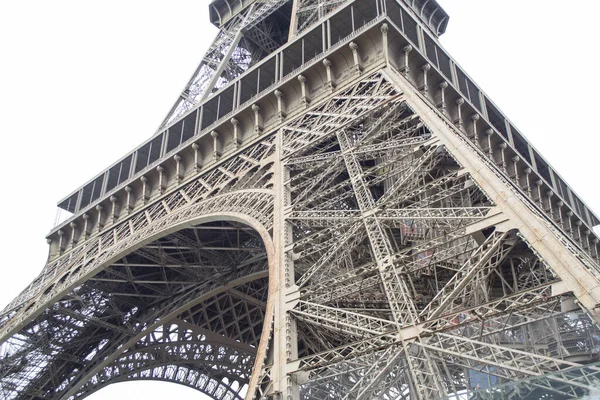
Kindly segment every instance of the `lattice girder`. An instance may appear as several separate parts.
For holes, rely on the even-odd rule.
[[[533,326],[537,323],[565,317],[559,308],[566,300],[550,291],[551,285],[560,281],[523,239],[523,235],[506,227],[495,227],[502,212],[468,173],[455,174],[463,168],[445,147],[436,152],[436,161],[425,165],[416,157],[409,165],[417,164],[421,175],[411,172],[405,175],[390,172],[407,156],[387,157],[375,151],[371,157],[383,159],[384,179],[371,179],[372,185],[365,184],[378,168],[369,163],[369,153],[348,157],[353,148],[350,140],[361,142],[351,123],[342,117],[338,126],[344,130],[329,134],[322,132],[316,141],[312,130],[300,131],[288,140],[319,146],[318,156],[304,156],[308,148],[289,160],[291,178],[287,183],[292,205],[285,215],[292,225],[298,247],[290,247],[301,295],[291,312],[295,319],[337,333],[356,345],[346,345],[331,356],[350,360],[365,351],[362,336],[369,335],[374,339],[383,333],[389,340],[372,345],[371,352],[400,345],[393,337],[395,331],[393,303],[383,290],[397,275],[407,280],[406,290],[394,285],[389,292],[397,294],[406,292],[417,301],[412,317],[417,323],[414,328],[400,329],[400,338],[412,344],[404,357],[402,372],[386,376],[403,351],[394,352],[394,357],[383,351],[382,364],[371,363],[369,369],[358,369],[346,363],[334,370],[326,354],[302,358],[302,370],[340,371],[308,379],[299,391],[301,398],[327,398],[346,391],[351,398],[394,395],[381,393],[382,382],[397,382],[396,397],[409,392],[416,398],[431,398],[456,391],[468,384],[463,371],[474,367],[473,359],[491,366],[483,371],[496,379],[523,379],[528,375],[545,375],[563,365],[577,366],[563,360],[567,352],[554,359],[528,352],[511,351],[509,347],[492,347],[482,342],[467,352],[455,338],[452,352],[428,345],[444,331],[479,338],[493,338],[514,327]],[[348,238],[358,238],[362,228],[371,236],[377,231],[381,237],[371,252],[372,259],[347,270],[346,259]],[[333,242],[327,245],[327,264],[307,260],[306,245],[317,238],[326,239],[336,226],[347,231],[343,238],[332,236]],[[570,396],[592,388],[588,384],[581,385],[556,377],[547,382],[545,388]],[[377,254],[388,246],[394,269],[380,278],[377,274]],[[422,143],[435,144],[428,129],[420,131],[429,137],[422,140],[413,140],[406,146],[392,145],[390,153],[399,148],[416,149],[428,158]],[[302,187],[309,183],[321,185],[316,192],[302,191],[302,202],[295,202],[295,187]],[[408,237],[393,244],[401,250],[394,253],[390,242],[395,227]],[[368,138],[369,122],[357,113],[361,134]],[[407,196],[397,195],[393,178],[398,186],[414,185]],[[529,358],[536,370],[517,370],[510,365],[522,365]],[[351,197],[342,195],[328,187],[353,188]],[[340,145],[321,146],[336,134]],[[339,170],[339,158],[344,158],[348,173]],[[344,106],[331,104],[331,109],[344,115]],[[376,228],[370,221],[388,221],[384,228]],[[428,298],[427,289],[433,277],[436,284]],[[371,245],[357,239],[352,248]],[[453,355],[454,359],[438,357],[440,351]],[[332,193],[339,199],[337,205],[327,198]],[[443,222],[455,218],[460,222],[453,226]],[[431,200],[412,200],[425,193]],[[486,331],[477,329],[485,317]],[[556,341],[561,334],[557,331],[549,331]],[[378,185],[388,184],[382,193],[376,190]],[[499,359],[498,354],[509,354],[506,362]],[[496,368],[519,373],[499,373]],[[396,210],[385,206],[395,201]],[[423,204],[431,205],[430,209],[420,210]],[[376,132],[386,131],[380,123]],[[309,269],[301,268],[304,263],[312,264]],[[322,117],[318,126],[332,126],[324,123]],[[410,228],[400,223],[410,220]],[[589,317],[579,314],[582,322]],[[319,268],[323,272],[313,279]],[[388,118],[394,114],[381,112]],[[466,357],[465,361],[458,361],[457,357]],[[378,196],[379,206],[372,196]],[[444,208],[447,204],[457,208]]]
[[[525,170],[525,164],[487,123],[487,115],[469,119],[465,115],[478,107],[445,83],[444,74],[418,53],[405,24],[413,14],[390,15],[396,1],[361,0],[351,1],[297,1],[294,26],[298,37],[322,22],[323,30],[355,11],[376,16],[336,43],[325,42],[326,51],[284,78],[285,60],[278,54],[279,70],[270,92],[217,117],[191,142],[178,148],[136,183],[99,202],[94,213],[73,216],[73,225],[52,233],[50,260],[40,275],[0,316],[0,394],[6,398],[82,398],[113,382],[141,379],[169,380],[193,387],[216,399],[254,399],[423,399],[469,395],[548,393],[570,399],[593,391],[600,376],[600,331],[596,324],[600,292],[597,246],[583,230],[589,221],[573,224],[582,215],[563,215],[563,208],[532,179],[541,171]],[[281,5],[279,1],[255,1],[226,23],[215,48],[208,53],[192,83],[196,94],[241,89],[246,69],[283,40],[282,31],[266,17]],[[175,115],[196,101],[183,99],[176,107]]]
[[[178,231],[133,252],[95,277],[26,328],[30,335],[20,343],[9,341],[9,352],[13,352],[27,344],[38,347],[51,345],[56,351],[45,355],[30,352],[27,356],[29,367],[23,364],[20,371],[9,367],[4,378],[17,386],[20,394],[50,398],[57,395],[82,397],[116,380],[155,377],[164,380],[171,380],[192,386],[204,382],[197,389],[217,398],[239,398],[239,392],[248,382],[263,323],[266,295],[264,282],[256,289],[248,283],[236,288],[223,288],[223,283],[252,280],[267,275],[267,259],[260,236],[238,224],[215,223]],[[195,343],[200,339],[207,342],[200,347],[207,350],[207,357],[213,354],[210,343],[242,351],[246,356],[244,375],[238,372],[240,357],[230,360],[228,368],[234,368],[233,372],[217,372],[214,365],[206,368],[207,363],[221,361],[194,357],[187,343]],[[178,375],[167,374],[169,365],[182,365],[190,371],[205,369],[206,380],[196,373],[194,384],[176,379]],[[178,325],[161,325],[146,336],[140,336],[181,306],[188,308]],[[57,320],[56,336],[48,337],[47,321]],[[94,287],[96,303],[85,302],[88,287]],[[131,342],[134,348],[119,359],[123,342]],[[80,388],[72,388],[72,382],[93,382]],[[67,338],[70,321],[77,321]],[[15,393],[8,390],[5,398],[11,398]],[[38,329],[35,324],[44,324],[46,328]],[[160,249],[154,255],[147,249]],[[227,377],[229,384],[219,383]],[[204,294],[219,293],[211,298]],[[228,388],[235,382],[235,390]],[[145,348],[154,348],[150,354]],[[156,374],[160,368],[163,374]]]

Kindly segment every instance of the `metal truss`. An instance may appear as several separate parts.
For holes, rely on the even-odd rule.
[[[175,363],[181,371],[187,371],[183,383],[196,388],[216,398],[239,398],[239,393],[248,380],[261,331],[267,295],[264,282],[255,280],[266,276],[266,256],[262,248],[257,254],[253,246],[262,245],[260,237],[235,225],[219,224],[180,231],[149,244],[128,255],[100,273],[48,310],[8,343],[3,375],[13,386],[3,384],[4,396],[11,399],[16,392],[21,396],[39,396],[48,398],[64,392],[79,397],[90,393],[115,380],[130,379],[156,379],[173,380],[182,378],[180,372],[175,373],[171,366]],[[157,324],[159,316],[173,313],[186,303],[190,304],[182,315],[175,315],[168,325]],[[238,279],[249,282],[233,288],[222,288],[222,282],[234,282]],[[126,340],[136,344],[121,355],[119,349]],[[70,382],[83,380],[89,382],[74,392]],[[221,291],[195,306],[189,301]],[[50,345],[51,352],[32,351],[32,347],[40,349]],[[95,359],[104,359],[102,369],[98,370]],[[229,376],[227,386],[221,381],[223,376]],[[214,248],[218,242],[218,250],[204,250]],[[243,359],[246,366],[240,370]]]
[[[296,23],[295,32],[298,33],[305,30],[313,25],[340,5],[348,0],[299,0],[296,10]]]
[[[310,69],[245,110],[210,132],[204,132],[122,191],[103,200],[93,213],[78,215],[52,237],[50,259],[40,275],[0,315],[0,397],[7,399],[81,399],[111,383],[129,380],[162,380],[190,386],[215,399],[487,399],[495,396],[564,399],[593,393],[600,381],[600,329],[597,325],[597,284],[600,273],[591,242],[576,241],[559,214],[560,225],[523,185],[515,165],[512,179],[503,152],[481,147],[422,84],[412,85],[406,66],[393,61],[394,46],[378,48],[378,43],[388,43],[388,23],[363,27],[374,51],[359,57],[361,45],[331,47],[332,57],[309,65]],[[248,1],[227,21],[166,124],[282,44],[281,29],[269,16],[283,10],[293,13],[298,34],[345,3],[342,1],[297,1],[291,12],[284,1]],[[332,60],[351,61],[332,72]]]
[[[301,398],[431,398],[474,389],[481,378],[493,384],[536,377],[536,387],[571,397],[591,389],[591,382],[556,373],[566,368],[581,368],[581,361],[593,360],[597,328],[585,312],[563,310],[571,297],[553,294],[552,287],[561,281],[520,235],[494,227],[499,211],[444,147],[435,142],[435,134],[423,125],[382,74],[367,77],[306,115],[320,130],[307,129],[283,136],[283,164],[289,171],[284,186],[291,196],[284,217],[294,237],[285,247],[295,275],[287,285],[300,293],[286,317],[297,327],[292,345],[297,348],[295,389]],[[68,271],[86,268],[87,278],[69,281],[75,287],[54,303],[38,292],[25,293],[6,318],[25,313],[29,304],[48,304],[46,309],[20,328],[4,346],[2,389],[5,398],[81,398],[115,381],[137,379],[174,380],[219,399],[236,399],[249,383],[267,316],[268,290],[263,238],[241,224],[213,223],[178,230],[151,242],[142,240],[193,216],[243,210],[268,227],[272,226],[272,196],[254,188],[274,185],[260,167],[273,168],[273,142],[268,139],[178,189],[142,212],[55,261]],[[272,367],[268,362],[261,369],[264,395],[269,392]],[[104,254],[123,254],[108,264]],[[144,236],[138,234],[137,221],[144,221]],[[298,120],[279,131],[290,133]],[[387,139],[395,144],[388,149],[382,145]]]
[[[181,117],[211,94],[213,90],[220,88],[242,74],[250,67],[275,50],[284,42],[282,38],[276,39],[280,36],[286,37],[288,32],[279,32],[270,24],[264,20],[289,0],[256,0],[248,7],[229,20],[219,31],[196,70],[159,128],[159,131]]]
[[[256,346],[260,337],[267,293],[264,283],[252,286],[251,281],[267,276],[267,261],[262,238],[252,229],[239,224],[226,223],[203,225],[173,233],[153,242],[147,242],[176,221],[183,222],[197,216],[240,211],[245,201],[259,205],[254,216],[268,227],[271,221],[272,197],[267,191],[258,189],[269,185],[269,162],[273,149],[271,142],[267,139],[199,179],[189,183],[120,224],[115,225],[77,249],[72,250],[46,267],[42,275],[3,315],[13,323],[19,324],[20,318],[14,316],[36,310],[31,304],[42,304],[70,287],[60,300],[49,304],[43,313],[38,314],[3,346],[2,397],[47,398],[65,396],[84,396],[100,388],[107,376],[116,379],[174,379],[181,376],[172,372],[166,364],[159,368],[150,360],[139,364],[134,375],[118,374],[109,371],[119,360],[119,349],[127,341],[136,346],[144,345],[143,332],[152,331],[160,318],[190,304],[185,316],[179,317],[199,329],[205,327],[223,343],[225,338],[234,336],[234,341]],[[226,389],[213,378],[192,366],[203,362],[197,360],[178,368],[189,371],[194,380],[186,383],[218,398],[237,398],[249,376],[237,381],[235,390]],[[203,318],[195,316],[195,308],[190,308],[196,299],[219,290],[227,292],[202,303]],[[93,382],[78,393],[71,383],[83,380]],[[60,270],[62,278],[44,287],[44,283],[57,274]],[[236,281],[243,286],[225,288],[223,284]],[[246,193],[241,196],[228,196],[229,192]],[[210,366],[202,366],[208,373],[215,369]],[[100,367],[96,359],[104,359]],[[255,353],[251,347],[244,352]],[[220,316],[216,320],[210,314]]]
[[[593,384],[549,373],[567,368],[577,368],[595,358],[592,341],[598,329],[585,313],[565,309],[570,297],[555,295],[551,288],[561,281],[517,231],[495,226],[501,212],[456,160],[406,104],[402,97],[380,86],[387,98],[376,112],[347,111],[346,96],[353,97],[373,78],[369,78],[303,117],[308,123],[315,118],[316,129],[296,130],[283,137],[289,176],[285,183],[291,199],[284,216],[292,228],[293,240],[287,246],[295,273],[295,284],[300,296],[290,313],[299,327],[290,340],[297,342],[301,370],[309,374],[307,379],[296,380],[299,398],[435,398],[471,390],[485,380],[489,387],[507,380],[527,380],[531,376],[547,378],[536,380],[537,388],[570,398],[594,389]],[[567,331],[576,332],[580,323],[584,325],[579,349],[570,348]],[[306,326],[332,333],[315,342]],[[597,374],[596,367],[590,367],[590,376]]]
[[[91,378],[85,386],[81,387],[75,398],[94,392],[115,381],[153,379],[178,382],[198,390],[216,399],[241,399],[240,393],[250,376],[255,354],[254,348],[224,337],[219,338],[212,332],[182,321],[175,324],[162,326],[138,342],[135,347],[102,369],[100,373]],[[225,383],[222,378],[228,379]]]

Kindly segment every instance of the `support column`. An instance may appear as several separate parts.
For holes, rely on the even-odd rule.
[[[507,167],[505,156],[505,149],[507,148],[507,144],[505,142],[501,142],[499,146],[500,154],[500,162],[499,160],[500,166],[501,168],[504,173],[508,175],[506,167]]]
[[[193,143],[192,146],[192,147],[194,154],[194,163],[193,165],[194,173],[198,173],[199,172],[201,168],[199,155],[199,151],[200,147],[197,143]]]
[[[111,206],[111,215],[110,219],[112,225],[113,224],[117,221],[118,217],[117,210],[117,204],[118,198],[115,196],[111,196],[110,199],[109,199],[112,205]]]
[[[252,107],[251,107],[254,113],[254,132],[258,135],[262,133],[264,129],[262,121],[262,118],[260,114],[260,106],[257,104],[253,104]]]
[[[285,108],[283,97],[283,93],[279,90],[274,90],[274,94],[277,100],[277,118],[279,123],[283,122],[284,118],[286,117]]]
[[[279,396],[274,399],[289,400],[299,400],[299,386],[297,377],[293,375],[297,367],[293,362],[298,359],[297,327],[294,319],[289,312],[296,305],[299,294],[297,287],[293,283],[293,261],[287,258],[286,247],[292,243],[291,228],[285,218],[284,210],[290,199],[290,195],[284,183],[289,178],[285,165],[280,161],[283,153],[283,130],[277,133],[276,142],[276,159],[274,179],[275,183],[275,200],[273,233],[277,264],[277,277],[270,277],[276,282],[270,287],[276,290],[277,298],[274,326],[273,349],[273,367],[271,373],[273,384],[274,394]]]
[[[76,235],[76,226],[75,222],[71,222],[69,225],[71,229],[71,237],[69,245],[69,248],[72,249],[77,244]]]
[[[217,161],[221,156],[221,155],[218,138],[219,134],[217,131],[214,130],[210,133],[213,139],[213,157],[214,161]]]
[[[436,105],[439,110],[445,115],[447,115],[447,111],[446,96],[445,92],[448,86],[448,82],[444,81],[439,84],[440,94],[440,100]]]
[[[240,147],[241,141],[239,137],[239,122],[240,121],[235,118],[231,118],[230,123],[232,124],[233,128],[233,145],[236,150]]]
[[[353,68],[355,73],[360,74],[363,70],[363,68],[361,64],[360,56],[358,52],[358,46],[355,42],[351,42],[348,47],[352,50],[354,64]]]
[[[518,187],[519,186],[520,188],[520,178],[518,168],[518,164],[520,160],[520,156],[516,155],[512,157],[513,165],[513,167],[514,179]]]
[[[126,193],[126,202],[125,209],[128,214],[133,210],[132,197],[132,187],[126,185],[124,189]]]
[[[159,194],[161,194],[162,195],[165,191],[166,187],[166,183],[164,177],[164,170],[165,170],[163,166],[159,165],[156,169],[157,170],[159,175],[158,178],[159,178],[158,185]]]
[[[528,197],[531,198],[532,198],[531,186],[530,177],[531,172],[532,174],[532,170],[531,168],[527,168],[524,170],[525,176],[525,185],[526,185],[525,189]]]
[[[142,176],[141,175],[140,180],[142,183],[142,198],[143,204],[146,204],[148,201],[150,197],[148,189],[148,180],[146,176]]]
[[[428,76],[428,74],[431,68],[431,64],[425,63],[421,68],[423,72],[422,75],[422,83],[419,87],[419,89],[424,96],[429,97]]]
[[[492,137],[494,132],[493,129],[490,128],[485,131],[485,134],[487,138],[487,154],[489,159],[492,160],[493,160],[494,156],[493,158],[492,139]]]
[[[59,237],[58,250],[58,255],[62,255],[63,251],[64,241],[64,231],[60,230],[59,229],[57,233]]]
[[[471,141],[475,143],[478,148],[480,148],[479,137],[478,135],[477,124],[480,118],[479,114],[476,113],[471,116],[472,125],[472,129],[470,137]]]
[[[561,229],[564,229],[564,225],[563,214],[562,209],[564,205],[564,203],[563,201],[559,201],[557,204],[558,214],[558,221]]]
[[[102,216],[103,206],[101,205],[97,205],[95,208],[97,212],[97,217],[96,232],[100,232],[101,231],[103,227]]]
[[[297,79],[300,83],[301,87],[301,102],[302,106],[306,107],[308,106],[310,102],[310,98],[307,93],[306,81],[307,81],[306,77],[303,75],[298,75]]]
[[[584,243],[583,238],[581,231],[582,222],[581,220],[577,220],[575,223],[577,235],[574,235],[576,240],[580,242],[581,246],[584,247]]]
[[[326,69],[326,73],[327,79],[326,85],[330,91],[334,90],[336,86],[336,84],[333,77],[332,68],[332,63],[328,59],[324,59],[322,62]]]
[[[567,215],[567,229],[566,227],[568,234],[572,237],[574,237],[573,231],[573,227],[572,218],[574,214],[573,211],[569,210],[566,215]]]
[[[455,103],[457,107],[456,108],[456,117],[454,121],[454,123],[458,128],[459,130],[463,131],[463,130],[462,107],[464,103],[464,99],[462,98],[458,98]]]
[[[46,241],[49,247],[49,258],[51,259],[55,256],[56,256],[55,252],[53,250],[52,246],[53,240],[51,238],[47,238]]]
[[[85,212],[82,216],[82,217],[84,221],[84,227],[82,233],[82,238],[84,241],[87,240],[90,234],[89,229],[89,223],[90,215],[86,213]]]
[[[176,164],[175,179],[176,183],[179,184],[182,182],[183,178],[182,168],[181,163],[182,158],[179,154],[173,156],[173,158]]]
[[[591,248],[591,245],[590,238],[592,234],[592,232],[588,229],[587,228],[584,232],[585,235],[584,248],[586,251],[590,252]]]
[[[552,190],[548,190],[546,194],[547,198],[548,205],[548,209],[546,210],[549,214],[550,216],[554,221],[554,216],[552,204],[552,197],[554,196],[554,192]]]
[[[403,48],[403,64],[399,69],[403,76],[406,78],[410,80],[409,77],[410,68],[409,65],[409,54],[413,49],[412,45],[408,45]]]
[[[535,181],[536,188],[537,202],[541,209],[544,209],[543,204],[542,189],[543,181],[539,179]]]
[[[386,65],[389,65],[389,58],[388,39],[388,35],[389,27],[387,23],[383,23],[380,29],[382,34],[382,43],[384,55],[386,61]]]

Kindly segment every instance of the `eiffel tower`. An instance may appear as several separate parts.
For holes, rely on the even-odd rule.
[[[600,243],[593,230],[600,220],[438,43],[450,18],[434,0],[215,0],[209,5],[211,22],[221,30],[155,135],[59,202],[59,207],[72,215],[48,234],[49,259],[39,276],[0,313],[0,398],[5,399],[80,399],[116,381],[161,380],[187,385],[215,399],[564,399],[593,394],[600,383],[600,330],[597,325],[600,300]]]

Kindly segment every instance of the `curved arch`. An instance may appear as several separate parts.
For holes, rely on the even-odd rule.
[[[353,56],[351,52],[348,48],[344,48],[344,49],[335,55],[335,59],[331,62],[335,62],[333,70],[335,79],[339,79],[342,74],[346,71],[352,68],[354,63]]]
[[[262,369],[265,358],[273,318],[274,302],[271,288],[273,284],[271,277],[277,274],[275,263],[275,249],[268,229],[256,219],[242,213],[232,211],[226,212],[212,213],[193,217],[179,221],[179,223],[168,227],[150,236],[137,246],[128,249],[128,253],[158,238],[183,228],[216,221],[233,221],[242,223],[256,230],[264,243],[267,255],[268,265],[268,271],[256,271],[250,276],[242,276],[237,279],[216,287],[209,291],[198,296],[193,292],[175,300],[176,306],[169,310],[160,309],[147,319],[151,320],[156,316],[155,322],[149,324],[141,331],[121,342],[112,354],[107,354],[103,361],[96,364],[90,369],[82,371],[74,380],[81,382],[87,382],[113,362],[127,349],[131,347],[146,335],[175,316],[217,294],[254,279],[269,276],[269,291],[261,336],[250,381],[254,381]],[[73,388],[63,394],[62,398],[68,398],[77,394],[77,389]],[[121,252],[111,263],[123,256]]]
[[[98,348],[86,356],[88,350],[81,349],[77,356],[82,361],[81,366],[70,370],[64,368],[59,385],[54,384],[47,396],[65,398],[76,395],[78,391],[74,386],[87,382],[111,363],[120,358],[127,349],[131,348],[144,336],[183,312],[215,295],[257,279],[276,275],[274,246],[269,232],[272,210],[272,195],[270,190],[253,190],[242,193],[233,193],[216,197],[181,209],[157,222],[129,240],[119,244],[101,254],[85,269],[80,272],[81,276],[77,281],[80,289],[82,283],[89,282],[101,271],[105,270],[120,259],[157,240],[178,231],[202,224],[218,221],[233,221],[249,227],[256,232],[264,245],[267,267],[263,261],[251,263],[246,267],[229,271],[223,276],[227,281],[207,279],[191,284],[194,290],[183,290],[176,292],[177,297],[163,298],[157,308],[152,307],[137,315],[133,323],[123,327],[113,324],[109,326],[104,325],[110,338],[109,345],[100,345],[99,339],[93,338],[89,344]],[[254,375],[261,371],[271,326],[274,306],[271,294],[268,295],[262,330],[258,344],[258,355],[254,369]],[[32,385],[49,385],[45,371],[34,374],[34,379],[19,380],[25,389]],[[43,325],[47,318],[64,315],[59,301],[41,321]],[[97,319],[86,323],[87,331],[98,323],[105,323]],[[43,361],[45,366],[55,362],[64,362],[45,357]],[[78,296],[76,292],[68,292],[66,299]],[[34,368],[36,362],[29,362],[26,368]],[[256,324],[256,333],[258,338],[261,326]],[[89,290],[95,290],[91,282]],[[60,336],[52,336],[61,341]],[[78,331],[84,334],[83,328]],[[33,382],[39,379],[39,383]]]
[[[254,360],[254,355],[213,341],[196,341],[190,342],[180,341],[163,343],[142,348],[126,353],[124,357],[118,359],[89,381],[73,398],[82,399],[103,388],[114,383],[130,380],[160,380],[181,384],[200,391],[209,396],[220,399],[241,399],[239,393],[243,386],[248,382]],[[180,346],[185,346],[188,358],[181,358]],[[190,362],[194,362],[194,369],[188,367]],[[157,362],[155,356],[163,357]],[[185,370],[185,374],[181,374],[179,370]],[[226,378],[228,382],[224,383],[222,378]],[[245,358],[240,363],[239,358]],[[152,364],[147,363],[152,360]]]
[[[193,383],[184,381],[179,382],[171,379],[160,377],[127,376],[126,376],[121,376],[107,384],[95,387],[89,392],[82,396],[75,396],[71,399],[83,399],[111,385],[125,382],[142,381],[165,382],[184,386],[202,393],[213,398],[217,398],[215,396],[223,386],[219,385],[216,386],[216,390],[210,390],[196,387]],[[243,398],[237,393],[228,388],[219,392],[223,394],[219,399],[222,400],[240,400]],[[194,374],[194,370],[187,368],[184,366],[180,366],[179,369],[184,371],[188,374]],[[218,384],[218,382],[213,380],[206,383],[208,384]]]
[[[262,237],[272,222],[273,192],[267,189],[249,189],[245,190],[230,192],[181,207],[169,214],[163,215],[150,223],[144,224],[142,228],[130,234],[124,239],[111,246],[103,247],[101,237],[97,237],[85,248],[77,254],[72,253],[73,259],[67,255],[60,259],[64,264],[52,264],[54,269],[63,269],[62,278],[46,287],[43,293],[39,293],[29,300],[29,304],[6,321],[10,325],[2,336],[7,337],[15,333],[40,314],[50,305],[55,303],[76,287],[90,278],[98,272],[130,252],[152,241],[192,222],[196,219],[206,215],[224,215],[231,214],[232,219],[246,224],[257,230]],[[126,224],[121,224],[116,227],[126,232],[131,228]],[[143,213],[139,218],[146,219]],[[246,213],[238,211],[245,209]]]
[[[327,79],[325,71],[325,68],[314,68],[306,72],[307,79],[308,78],[306,82],[310,92],[311,93],[323,86],[327,83]]]
[[[247,197],[261,191],[270,193],[271,184],[268,179],[254,179],[246,173],[257,164],[261,165],[272,164],[271,156],[274,152],[273,137],[265,135],[262,141],[241,152],[249,159],[242,161],[241,157],[226,157],[219,167],[211,166],[200,172],[197,178],[185,183],[147,204],[143,202],[142,208],[114,222],[114,217],[105,218],[108,225],[106,229],[101,225],[101,213],[97,215],[98,221],[94,226],[94,234],[89,238],[78,238],[78,244],[72,242],[62,255],[63,248],[51,247],[51,257],[41,272],[24,291],[19,294],[0,314],[0,340],[5,340],[15,334],[43,312],[43,310],[70,290],[82,276],[82,270],[89,272],[90,266],[97,266],[98,257],[105,257],[107,248],[114,248],[120,242],[129,240],[146,230],[149,224],[154,226],[156,221],[183,209],[207,204],[221,194],[223,186],[233,179],[241,177],[250,178],[253,182],[239,184],[235,190],[228,189],[229,194],[235,193],[239,195],[239,201],[243,204]],[[267,211],[261,220],[257,214],[264,210],[249,207],[238,207],[233,210],[243,210],[268,226],[271,221]],[[221,168],[230,169],[229,173],[223,173]],[[61,244],[62,240],[55,240],[51,243]]]

